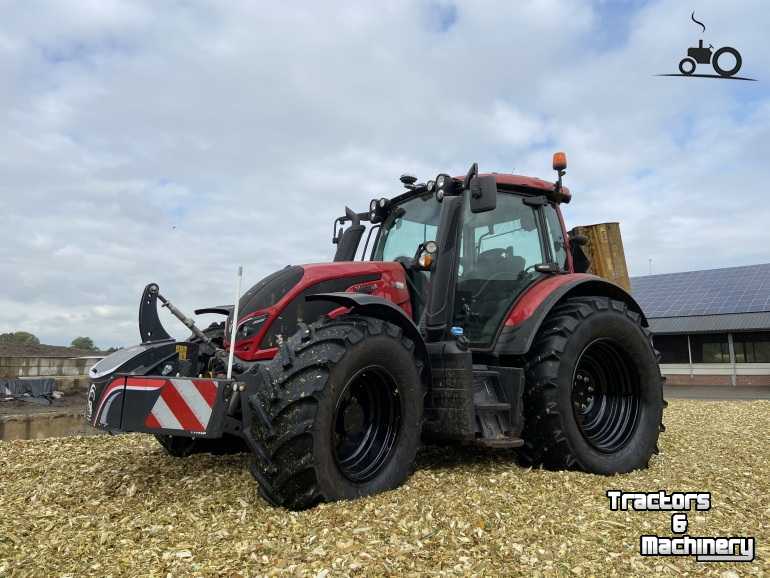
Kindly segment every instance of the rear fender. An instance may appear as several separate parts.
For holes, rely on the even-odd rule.
[[[494,348],[494,353],[498,355],[526,355],[529,351],[536,335],[544,321],[553,308],[568,298],[578,296],[606,296],[625,303],[630,309],[638,314],[644,327],[648,326],[647,319],[638,303],[627,291],[618,285],[600,277],[583,274],[573,274],[562,277],[563,282],[554,288],[538,302],[533,303],[531,297],[527,303],[527,293],[516,303],[500,333]],[[522,309],[527,312],[522,314]]]
[[[306,296],[306,301],[328,301],[350,309],[354,313],[378,318],[399,326],[407,337],[412,340],[415,346],[415,354],[423,362],[423,369],[426,373],[425,378],[425,383],[430,385],[430,365],[426,345],[419,329],[403,309],[383,297],[358,293],[323,293]]]

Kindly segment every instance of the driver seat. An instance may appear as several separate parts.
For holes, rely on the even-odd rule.
[[[504,248],[489,249],[479,254],[475,268],[468,272],[468,277],[483,279],[489,279],[496,275],[510,273],[514,278],[520,274],[525,268],[526,262],[523,257],[514,255],[512,245]]]

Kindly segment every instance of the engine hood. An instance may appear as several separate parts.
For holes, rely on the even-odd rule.
[[[312,294],[351,291],[381,296],[411,311],[403,266],[395,262],[366,261],[356,262],[313,263],[296,266],[288,266],[264,278],[248,290],[239,301],[239,329],[235,350],[237,355],[243,360],[257,360],[270,357],[275,347],[295,331],[298,323],[309,323],[337,308],[335,304],[324,302],[306,302],[305,297]],[[232,321],[228,318],[228,328]]]

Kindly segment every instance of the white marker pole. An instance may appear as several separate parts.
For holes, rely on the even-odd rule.
[[[231,379],[232,375],[232,370],[234,358],[234,351],[237,328],[239,300],[241,291],[242,271],[242,266],[239,266],[238,270],[236,288],[233,310],[232,325],[231,329],[229,355],[227,373],[227,379]]]

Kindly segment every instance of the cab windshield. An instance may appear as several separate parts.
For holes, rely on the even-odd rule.
[[[400,257],[413,257],[420,243],[436,239],[441,207],[440,203],[436,201],[433,194],[429,193],[406,201],[393,208],[383,224],[375,247],[372,256],[372,260],[379,261],[392,261]]]

